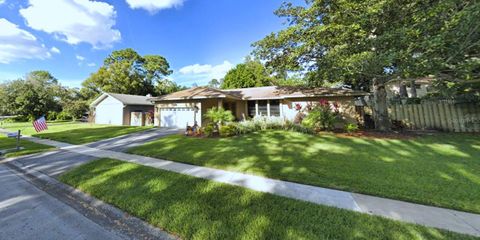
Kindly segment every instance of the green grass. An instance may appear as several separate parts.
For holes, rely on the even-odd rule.
[[[88,143],[132,133],[146,130],[152,128],[150,127],[122,126],[101,125],[77,122],[52,122],[48,124],[48,130],[38,133],[36,133],[31,123],[4,123],[1,127],[11,131],[22,130],[22,135],[30,135],[36,137],[48,139],[75,144],[83,144]]]
[[[480,136],[465,134],[441,134],[406,140],[374,139],[347,137],[337,137],[333,135],[315,136],[286,131],[268,131],[230,138],[195,138],[176,135],[163,138],[129,150],[132,153],[216,168],[250,173],[278,179],[374,195],[473,212],[480,213]]]
[[[12,150],[14,151],[10,151],[4,155],[1,156],[5,157],[12,157],[36,153],[47,151],[55,149],[54,147],[49,146],[35,143],[25,140],[21,140],[20,142],[20,146],[24,148],[24,149],[18,151]],[[13,149],[16,147],[16,139],[12,138],[7,138],[4,134],[0,135],[0,150]]]
[[[441,230],[390,220],[384,218],[338,209],[253,191],[239,187],[215,182],[116,160],[102,159],[85,164],[61,176],[60,180],[124,210],[184,239],[472,239],[474,238]]]

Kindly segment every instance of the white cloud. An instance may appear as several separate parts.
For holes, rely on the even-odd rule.
[[[20,13],[26,20],[27,25],[33,29],[43,31],[52,34],[58,39],[66,42],[70,44],[78,44],[82,42],[88,43],[97,48],[111,47],[111,45],[121,39],[121,35],[119,31],[113,28],[115,24],[116,11],[113,6],[103,2],[84,0],[29,0],[29,7],[20,10]]]
[[[0,0],[0,5],[6,2],[5,1],[5,0]]]
[[[0,18],[0,63],[8,64],[12,61],[23,59],[45,59],[51,57],[51,55],[47,48],[43,44],[39,43],[37,39],[34,35],[27,31],[22,29],[17,25],[3,18]]]
[[[228,71],[234,67],[234,65],[228,61],[225,61],[221,64],[216,65],[204,64],[205,65],[197,64],[189,65],[181,68],[178,72],[174,74],[175,80],[181,84],[186,85],[190,85],[194,83],[201,85],[208,83],[212,79],[220,79],[224,77]]]
[[[93,63],[88,63],[87,66],[90,67],[95,67],[96,65],[96,64],[92,62]]]
[[[59,54],[61,53],[59,49],[55,47],[52,47],[50,50],[50,52],[54,53]]]
[[[150,13],[154,13],[162,9],[166,9],[174,7],[179,7],[183,5],[184,0],[126,0],[126,1],[132,9],[137,9],[141,8],[146,10],[150,12]]]
[[[201,75],[208,75],[213,77],[214,78],[223,78],[228,71],[232,68],[233,68],[233,64],[228,61],[225,61],[221,64],[213,66],[209,64],[202,65],[198,64],[191,65],[183,67],[179,70],[180,73],[186,75],[186,74]]]
[[[80,61],[84,61],[85,59],[85,57],[78,55],[76,55],[76,59]]]

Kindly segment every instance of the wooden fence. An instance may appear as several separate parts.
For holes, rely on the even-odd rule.
[[[437,101],[433,102],[423,102],[420,104],[393,104],[389,106],[390,119],[403,121],[410,129],[433,129],[454,132],[480,132],[480,105],[473,103],[455,103],[451,101]]]

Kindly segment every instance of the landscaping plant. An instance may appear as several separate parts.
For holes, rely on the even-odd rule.
[[[203,132],[206,137],[212,137],[214,133],[214,129],[215,130],[214,124],[208,124],[207,126],[203,128]]]
[[[345,125],[345,131],[348,133],[352,133],[358,131],[359,129],[358,125],[351,123],[349,123]]]
[[[230,122],[234,120],[234,117],[231,111],[223,109],[222,107],[216,108],[218,107],[214,107],[210,109],[209,109],[204,116],[209,120],[215,124],[217,128],[225,123]]]
[[[229,125],[224,125],[220,126],[219,133],[221,137],[229,137],[237,135],[238,131],[237,125],[235,124],[227,124]]]
[[[314,105],[310,105],[306,108],[308,112],[307,116],[303,119],[302,124],[304,126],[312,129],[316,131],[328,130],[332,130],[335,121],[338,115],[338,104],[331,104],[326,100],[322,99],[318,103]]]

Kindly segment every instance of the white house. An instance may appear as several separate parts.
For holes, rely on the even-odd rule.
[[[387,94],[387,98],[392,98],[401,95],[401,88],[404,87],[406,96],[411,97],[423,97],[429,93],[431,89],[431,85],[433,84],[434,78],[432,77],[422,77],[424,78],[410,79],[397,79],[389,81],[386,85]],[[412,88],[415,88],[415,92],[416,96],[411,93],[413,93]]]
[[[148,100],[151,96],[128,95],[126,94],[104,93],[93,102],[92,102],[90,106],[94,121],[97,124],[123,125],[136,126],[153,125],[154,104]]]

